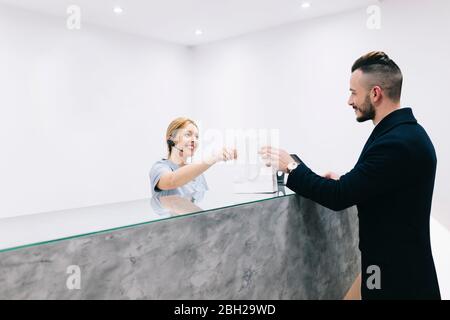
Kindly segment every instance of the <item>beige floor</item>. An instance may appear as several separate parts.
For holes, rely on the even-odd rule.
[[[361,289],[360,291],[361,285],[361,274],[359,274],[352,286],[344,298],[344,300],[361,300]]]

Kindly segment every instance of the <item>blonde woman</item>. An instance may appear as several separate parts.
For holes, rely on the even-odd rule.
[[[213,165],[218,162],[236,159],[237,155],[235,149],[224,148],[214,155],[203,161],[197,163],[187,164],[187,159],[193,156],[197,150],[199,133],[196,123],[190,119],[181,117],[172,121],[169,125],[166,132],[166,142],[168,150],[168,158],[156,162],[153,166],[150,172],[150,178],[152,193],[189,195],[196,192],[208,190],[208,186],[203,173]]]

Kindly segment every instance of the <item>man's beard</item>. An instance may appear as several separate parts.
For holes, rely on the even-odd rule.
[[[358,122],[364,122],[368,120],[373,120],[375,117],[375,108],[371,102],[370,99],[369,95],[368,94],[363,105],[359,108],[357,108],[358,110],[361,114],[357,119]]]

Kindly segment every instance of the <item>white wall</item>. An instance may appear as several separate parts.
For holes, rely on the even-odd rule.
[[[420,1],[385,0],[382,5],[382,30],[366,29],[367,13],[362,10],[292,24],[190,49],[88,25],[76,32],[67,30],[65,20],[0,6],[0,147],[0,191],[4,196],[0,204],[0,217],[79,207],[148,197],[148,171],[152,163],[165,154],[163,136],[168,122],[176,116],[187,115],[199,121],[204,130],[210,128],[280,128],[282,146],[300,155],[308,165],[319,173],[329,170],[344,173],[353,167],[364,143],[373,128],[371,123],[357,124],[352,109],[346,105],[351,63],[368,50],[385,50],[398,62],[405,75],[403,104],[412,106],[417,117],[427,130],[435,144],[439,163],[434,202],[433,215],[450,228],[449,208],[450,201],[445,192],[450,178],[450,150],[447,143],[449,110],[445,96],[450,68],[449,20],[450,2],[446,0]],[[219,165],[206,174],[212,188],[228,177]]]
[[[192,106],[191,69],[191,56],[188,48],[153,41],[143,38],[83,24],[80,31],[68,31],[64,18],[55,18],[0,5],[0,195],[0,218],[10,216],[145,198],[149,195],[148,172],[151,164],[162,156],[164,133],[169,120],[181,114],[187,114]]]
[[[431,136],[437,151],[439,164],[434,199],[433,215],[450,228],[450,200],[447,193],[450,176],[449,120],[450,110],[447,97],[450,69],[449,55],[450,51],[450,21],[448,17],[450,10],[450,2],[446,0],[420,1],[385,0],[381,6],[382,18],[381,30],[370,30],[365,26],[368,16],[365,9],[288,25],[195,48],[195,96],[196,118],[202,121],[205,128],[246,127],[280,128],[281,146],[298,154],[314,170],[319,173],[329,170],[345,173],[353,167],[365,142],[373,128],[372,122],[357,124],[353,110],[347,104],[351,64],[361,55],[372,50],[384,50],[400,65],[404,74],[403,106],[412,106],[417,118]],[[221,171],[213,169],[209,175],[220,181]]]

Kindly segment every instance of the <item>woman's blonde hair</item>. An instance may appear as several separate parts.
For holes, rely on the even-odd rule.
[[[189,124],[193,124],[198,130],[198,127],[196,123],[192,120],[188,118],[184,117],[179,117],[175,119],[169,124],[169,125],[166,132],[166,139],[168,150],[168,158],[170,157],[172,150],[172,144],[168,141],[174,139],[177,133],[177,131],[183,128]]]

